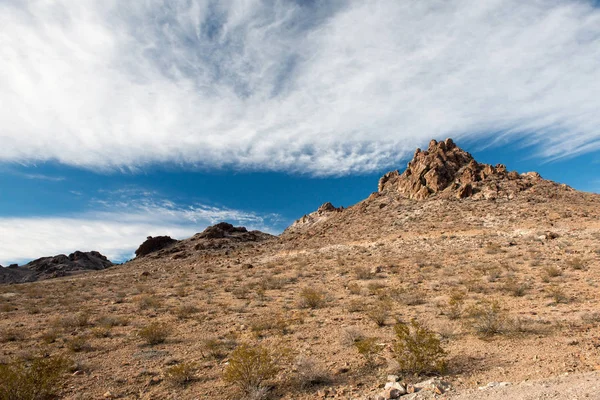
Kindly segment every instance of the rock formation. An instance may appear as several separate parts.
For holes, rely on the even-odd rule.
[[[156,252],[163,249],[171,246],[178,242],[174,239],[169,236],[160,236],[154,237],[150,236],[135,250],[136,257],[142,257],[151,253]]]
[[[401,174],[397,171],[388,172],[379,180],[378,193],[396,193],[403,197],[418,200],[423,200],[435,195],[445,198],[451,197],[480,199],[513,198],[516,194],[532,187],[543,180],[538,173],[532,172],[521,174],[514,171],[509,172],[505,166],[499,163],[495,166],[479,163],[467,152],[458,147],[450,138],[441,142],[431,141],[427,150],[416,149],[412,160],[408,164],[406,170]]]
[[[295,221],[291,226],[286,229],[286,232],[291,232],[298,228],[303,227],[314,224],[326,219],[333,214],[341,212],[345,209],[342,207],[335,207],[331,202],[326,202],[319,207],[316,211],[306,215]]]
[[[19,267],[13,264],[9,267],[0,269],[0,283],[21,283],[72,275],[80,272],[96,270],[102,270],[115,265],[103,255],[96,251],[85,252],[77,251],[67,256],[63,254],[54,256],[39,258],[25,265]]]

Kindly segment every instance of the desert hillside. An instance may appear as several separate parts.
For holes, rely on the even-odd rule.
[[[401,396],[389,389],[395,385],[412,392],[399,398],[517,398],[506,391],[537,380],[560,379],[554,398],[569,398],[569,381],[594,384],[600,364],[600,195],[580,192],[532,173],[509,172],[505,166],[480,164],[450,140],[431,142],[427,150],[418,150],[404,172],[393,171],[383,176],[370,197],[346,209],[328,203],[295,222],[278,237],[222,223],[190,238],[153,247],[151,241],[134,260],[109,269],[38,282],[0,286],[0,361],[6,370],[26,369],[39,358],[67,360],[52,392],[65,399],[261,399],[374,399]],[[420,329],[431,345],[417,350],[435,357],[418,369],[404,346],[400,327],[407,327],[410,336]],[[253,357],[255,362],[241,377],[234,369]],[[250,380],[256,371],[264,373],[264,379]],[[532,391],[530,398],[541,398],[541,392]],[[435,377],[429,386],[418,383]]]

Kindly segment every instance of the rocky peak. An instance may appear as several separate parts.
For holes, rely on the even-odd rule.
[[[536,173],[519,174],[515,172],[509,172],[504,165],[499,164],[495,166],[479,163],[473,158],[471,154],[463,150],[454,143],[452,139],[439,142],[432,140],[426,150],[417,149],[414,154],[405,171],[401,174],[396,170],[386,174],[379,180],[378,193],[396,193],[411,199],[422,200],[433,196],[465,198],[465,197],[493,199],[500,197],[512,198],[516,193],[531,187],[542,178]]]

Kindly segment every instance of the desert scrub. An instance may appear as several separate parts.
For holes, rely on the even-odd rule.
[[[557,285],[552,285],[546,288],[545,289],[545,293],[546,291],[548,297],[552,299],[555,304],[561,304],[561,303],[565,304],[569,303],[570,299],[569,298],[566,294],[564,290],[564,289]]]
[[[580,258],[579,259],[578,257],[567,260],[566,265],[570,268],[576,270],[584,270],[585,268],[585,262]]]
[[[396,342],[394,346],[394,353],[401,372],[418,375],[426,373],[445,373],[447,366],[446,355],[446,351],[442,348],[440,340],[435,333],[427,329],[415,320],[412,320],[410,324],[406,324],[400,323],[395,325],[394,329],[396,337]]]
[[[325,368],[313,358],[301,356],[295,360],[295,377],[296,383],[300,388],[304,388],[329,382],[330,378],[329,374]]]
[[[60,326],[65,329],[82,328],[87,327],[90,323],[89,318],[90,320],[90,313],[86,311],[82,311],[73,315],[67,316],[63,318],[59,321]]]
[[[528,284],[524,282],[521,282],[514,278],[508,278],[502,287],[503,291],[504,291],[515,297],[520,297],[524,296],[529,288]]]
[[[385,301],[381,301],[370,307],[366,313],[367,317],[377,324],[377,326],[381,327],[385,326],[386,321],[390,314],[391,303],[388,299],[388,301],[383,300]]]
[[[191,318],[194,314],[198,313],[199,309],[194,305],[190,304],[184,304],[186,305],[181,305],[177,307],[174,311],[174,314],[180,319],[186,319]]]
[[[372,367],[375,363],[375,359],[376,355],[380,353],[383,347],[377,343],[378,339],[374,337],[362,337],[354,341],[353,345],[361,356],[364,358],[368,367]]]
[[[471,306],[468,311],[468,316],[470,323],[476,334],[482,337],[490,337],[494,335],[508,333],[510,329],[510,322],[507,315],[502,309],[501,304],[496,300],[489,301],[482,301],[480,304]]]
[[[253,394],[265,392],[265,383],[273,378],[277,375],[279,368],[274,358],[267,348],[260,345],[252,345],[244,343],[240,345],[232,352],[224,372],[223,378],[227,382],[235,385],[249,396]]]
[[[355,282],[348,284],[347,288],[351,294],[356,295],[360,295],[362,290],[362,289],[361,285]]]
[[[327,302],[327,294],[324,290],[306,287],[300,291],[299,307],[306,308],[314,309],[323,307]]]
[[[466,295],[464,292],[457,290],[453,290],[450,294],[447,303],[441,305],[441,310],[448,318],[452,320],[459,319],[462,315],[464,310],[465,304]]]
[[[550,278],[558,277],[562,275],[563,271],[558,267],[556,266],[548,266],[544,268],[545,275]]]
[[[166,323],[153,322],[144,327],[138,331],[138,336],[145,340],[149,345],[154,345],[164,343],[172,331]]]
[[[42,400],[57,397],[63,376],[68,370],[71,365],[71,361],[64,357],[54,356],[52,357],[37,357],[29,361],[20,360],[4,365],[0,364],[0,400]]]
[[[361,280],[365,280],[369,279],[373,277],[373,275],[368,267],[364,266],[355,266],[353,270],[354,275],[357,279]]]
[[[236,339],[232,337],[224,339],[213,337],[209,337],[202,340],[201,345],[201,350],[203,357],[219,360],[226,358],[228,353],[235,348],[236,344]]]
[[[161,307],[162,305],[162,300],[157,297],[150,295],[143,295],[143,296],[139,298],[138,303],[139,307],[141,310],[152,309],[157,309]]]
[[[257,317],[250,321],[249,325],[251,330],[258,338],[266,336],[267,333],[271,332],[283,335],[289,333],[292,321],[284,316],[283,314],[277,313],[272,314],[265,314]]]
[[[73,352],[91,351],[92,348],[88,341],[87,337],[83,335],[79,336],[75,336],[66,341],[66,345],[69,350]]]
[[[192,362],[183,362],[174,366],[167,368],[165,372],[165,377],[167,381],[173,385],[183,386],[189,383],[194,380],[198,367],[196,363]]]

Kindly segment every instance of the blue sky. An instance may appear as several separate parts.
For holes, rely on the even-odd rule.
[[[379,176],[391,169],[402,169],[416,147],[425,147],[430,139],[452,137],[481,162],[502,163],[520,172],[536,170],[546,177],[586,191],[600,191],[600,95],[600,11],[595,2],[568,0],[525,2],[515,0],[463,1],[304,1],[280,0],[136,2],[84,0],[28,1],[0,0],[0,60],[0,220],[0,264],[20,262],[47,255],[95,249],[118,261],[127,259],[147,235],[169,234],[180,239],[202,230],[206,225],[223,220],[275,233],[327,200],[347,207],[374,192]]]

